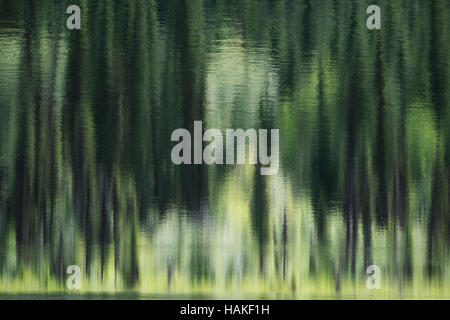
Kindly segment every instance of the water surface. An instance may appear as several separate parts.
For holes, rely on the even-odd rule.
[[[450,257],[449,253],[450,189],[450,1],[381,0],[382,30],[368,31],[366,24],[368,1],[296,0],[76,1],[82,9],[82,30],[67,30],[66,2],[0,0],[0,298],[109,298],[217,297],[244,298],[450,298]],[[246,165],[225,166],[187,165],[177,166],[171,163],[171,132],[178,127],[192,130],[195,119],[208,128],[280,128],[280,168],[276,176],[260,176],[258,166]],[[66,285],[68,265],[81,266],[81,292],[69,291]],[[382,269],[380,290],[366,289],[366,267],[376,265]]]

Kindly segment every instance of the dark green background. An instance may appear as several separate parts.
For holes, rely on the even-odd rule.
[[[133,297],[380,298],[450,298],[450,258],[449,254],[450,180],[450,0],[383,0],[371,1],[329,0],[283,0],[53,1],[0,0],[0,297],[32,292],[39,295],[68,293],[66,267],[75,264],[82,268],[82,293],[105,292]],[[280,169],[277,176],[260,176],[256,166],[174,166],[170,159],[172,130],[182,127],[192,130],[194,120],[202,120],[205,128],[280,128]],[[66,29],[66,8],[73,3],[81,7],[82,30]],[[381,268],[381,290],[366,289],[366,268],[373,263]],[[382,30],[367,30],[367,7],[372,4],[381,6]]]

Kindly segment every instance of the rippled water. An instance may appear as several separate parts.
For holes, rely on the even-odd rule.
[[[302,0],[77,1],[81,8],[82,30],[67,30],[66,2],[0,0],[0,298],[61,297],[100,297],[159,298],[164,297],[303,298],[450,298],[450,184],[450,2],[446,0],[423,1],[378,0],[382,13],[382,30],[367,30],[366,1]],[[171,132],[179,127],[193,131],[194,120],[202,120],[204,128],[280,128],[279,174],[261,177],[258,165],[173,165]],[[70,291],[66,285],[68,265],[81,267],[81,290]],[[381,289],[369,290],[366,286],[368,265],[381,267]]]

